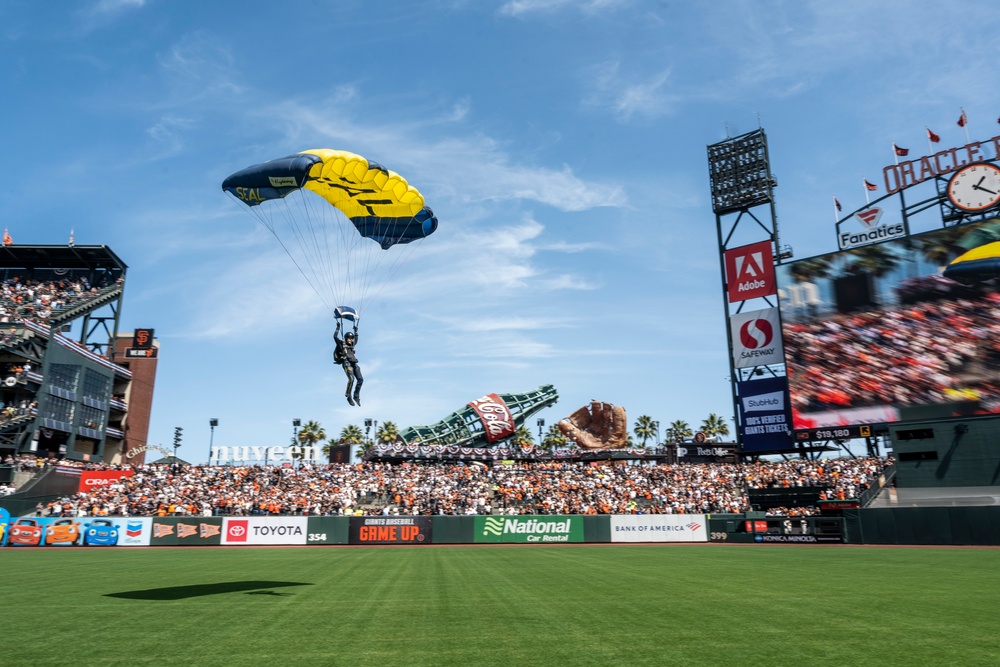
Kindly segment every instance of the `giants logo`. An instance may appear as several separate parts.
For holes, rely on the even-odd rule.
[[[133,347],[140,349],[149,349],[153,347],[154,329],[138,328],[134,330],[133,341]]]
[[[475,410],[482,422],[487,438],[488,443],[492,443],[498,440],[512,436],[515,431],[514,418],[503,400],[497,394],[490,394],[467,404]]]
[[[757,243],[729,250],[724,253],[727,281],[728,302],[736,302],[776,294],[776,284],[771,240]]]

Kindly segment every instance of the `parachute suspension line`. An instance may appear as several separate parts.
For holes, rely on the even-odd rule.
[[[376,291],[372,296],[371,301],[375,301],[379,296],[395,275],[410,258],[418,245],[422,243],[424,239],[418,239],[407,244],[407,249],[399,249],[403,252],[397,254],[396,258],[390,265],[388,274]],[[359,318],[364,311],[359,310]]]
[[[283,217],[287,225],[291,228],[295,227],[294,216],[290,216],[286,207],[278,206],[271,206],[266,211],[264,206],[256,206],[248,209],[251,214],[266,229],[275,237],[282,249],[290,259],[327,308],[332,312],[335,306],[331,305],[320,288],[316,283],[315,276],[304,268],[302,260],[293,252],[289,249],[276,226],[274,213],[280,211],[284,213]],[[230,199],[240,206],[239,200],[230,193]]]

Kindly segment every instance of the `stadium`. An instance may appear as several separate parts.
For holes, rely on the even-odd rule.
[[[712,442],[705,434],[648,449],[631,445],[623,408],[596,401],[560,421],[561,447],[536,447],[515,437],[537,411],[558,401],[556,388],[483,395],[431,425],[409,427],[355,459],[350,444],[338,443],[321,454],[307,436],[287,448],[213,448],[208,464],[189,464],[176,456],[184,434],[177,428],[173,451],[146,442],[160,346],[153,327],[119,332],[127,265],[108,247],[5,245],[0,253],[4,317],[0,485],[0,555],[30,592],[54,575],[62,599],[97,597],[91,608],[107,623],[197,623],[184,664],[251,664],[274,652],[227,629],[226,624],[278,604],[298,605],[305,618],[335,608],[340,626],[374,626],[380,641],[412,644],[409,664],[551,664],[654,664],[663,644],[682,644],[685,661],[744,664],[738,638],[715,641],[709,654],[697,647],[703,637],[675,630],[680,620],[728,622],[717,610],[735,604],[745,616],[773,617],[781,632],[806,629],[805,653],[813,656],[832,637],[823,624],[879,604],[880,595],[932,607],[953,593],[968,608],[964,656],[985,652],[975,618],[988,601],[976,596],[996,551],[955,550],[910,568],[904,555],[873,546],[1000,546],[1000,456],[992,445],[1000,432],[1000,366],[994,341],[1000,329],[993,255],[967,255],[1000,237],[994,206],[974,207],[955,196],[960,161],[929,179],[902,186],[837,223],[867,225],[866,234],[843,233],[837,253],[797,261],[779,240],[766,135],[760,130],[708,146],[737,430],[735,443]],[[353,664],[374,664],[400,653],[332,633],[294,657],[304,663],[345,654]],[[637,654],[623,657],[622,636],[591,618],[620,615],[629,599],[655,625],[626,633]],[[802,599],[817,580],[852,580],[851,595],[828,594],[823,619],[807,620]],[[732,231],[749,221],[764,234],[746,245],[729,245]],[[384,249],[392,225],[367,219],[362,234],[378,234]],[[285,617],[255,632],[294,635],[293,619]],[[915,211],[901,193],[917,187],[932,191]],[[940,228],[910,234],[929,212],[940,214]],[[948,592],[926,589],[926,577],[947,577]],[[969,155],[1000,143],[999,137],[962,148]],[[844,444],[864,440],[868,456],[856,457]],[[101,649],[78,633],[71,640],[93,652]],[[747,581],[767,603],[734,588]],[[766,629],[745,619],[754,643]],[[500,622],[513,637],[504,640],[490,630]],[[33,603],[19,592],[8,598],[15,605]],[[89,569],[93,577],[51,574]],[[553,637],[535,624],[564,627]],[[430,214],[416,205],[426,234]],[[54,597],[38,621],[57,611]],[[863,637],[865,621],[846,626]],[[770,663],[766,649],[750,662]]]

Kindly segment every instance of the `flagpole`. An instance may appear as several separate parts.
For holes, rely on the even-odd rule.
[[[863,175],[863,188],[865,192],[866,204],[867,205],[871,204],[870,203],[869,192],[867,185],[866,186],[867,181],[865,177]]]
[[[964,107],[960,107],[961,111],[962,126],[965,132],[966,140],[967,144],[971,143],[971,141],[968,129],[968,122],[967,117],[964,110]]]
[[[927,135],[928,147],[928,154],[933,154],[933,148],[932,143],[930,137],[930,133],[929,126],[925,125],[926,135]]]
[[[898,158],[899,156],[897,150],[897,146],[894,141],[892,144],[892,151],[894,158],[894,163],[897,167],[899,163]]]
[[[839,222],[839,212],[837,207],[838,203],[835,195],[832,195],[833,199],[834,213],[835,222]]]

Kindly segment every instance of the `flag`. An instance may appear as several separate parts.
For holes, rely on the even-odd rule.
[[[961,111],[961,115],[956,124],[960,127],[965,127],[967,123],[967,117],[965,111],[964,113],[964,107]]]
[[[836,197],[834,197],[834,201],[835,205],[837,211],[842,211],[842,207],[840,202],[839,201]]]
[[[930,142],[937,143],[940,141],[940,137],[928,128],[927,127],[927,132],[928,138]]]
[[[12,236],[10,236],[7,228],[5,228],[3,238],[3,246],[9,246],[13,244]]]
[[[864,187],[869,191],[874,191],[878,189],[877,185],[874,184],[869,182],[865,179],[864,182]]]
[[[900,147],[893,143],[893,149],[896,156],[907,156],[909,152],[909,149]]]

